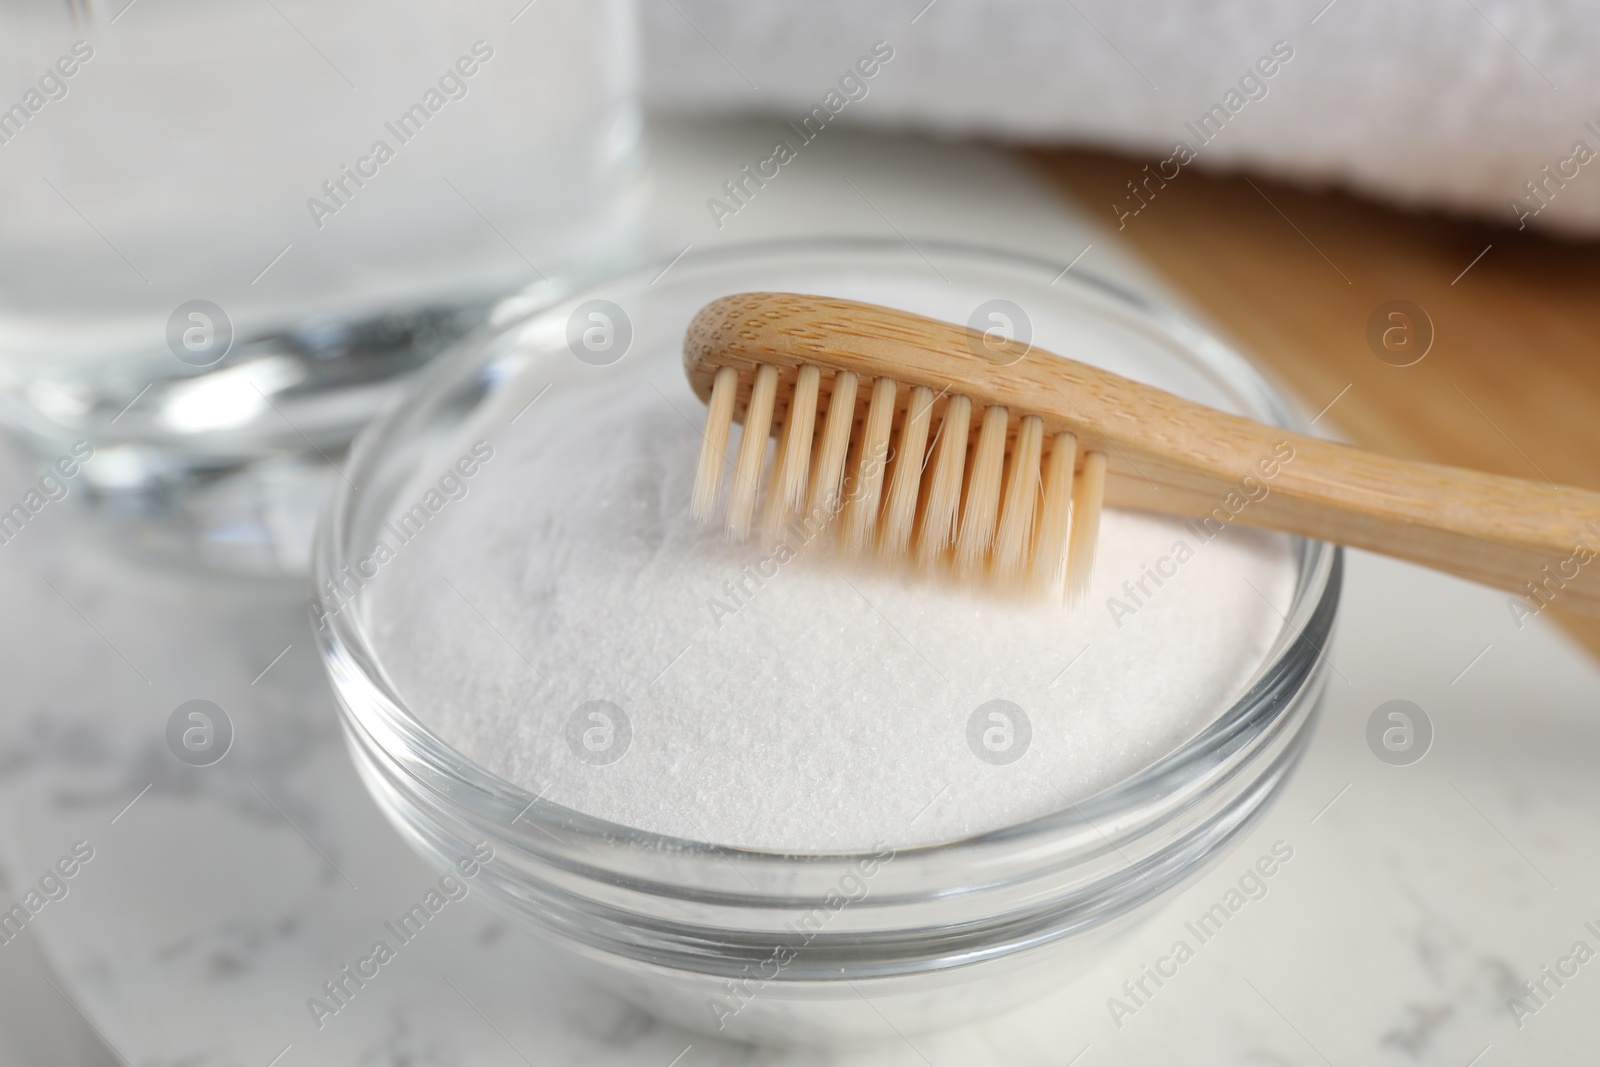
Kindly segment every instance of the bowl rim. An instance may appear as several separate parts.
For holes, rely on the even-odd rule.
[[[342,478],[320,516],[312,556],[310,609],[317,643],[347,729],[356,729],[414,778],[422,770],[450,783],[453,802],[476,811],[510,810],[522,821],[554,831],[576,846],[614,847],[620,842],[641,850],[710,855],[722,861],[837,864],[862,862],[882,854],[872,849],[801,851],[730,845],[643,830],[564,807],[488,770],[440,738],[415,715],[389,677],[357,611],[341,603],[335,579],[351,558],[342,550],[373,473],[397,433],[494,362],[499,342],[543,314],[633,285],[652,284],[670,267],[715,267],[779,255],[944,256],[1014,272],[1037,273],[1120,306],[1195,354],[1285,430],[1308,430],[1296,409],[1256,366],[1215,334],[1176,309],[1087,270],[1032,254],[956,241],[816,236],[739,242],[662,259],[558,293],[533,287],[507,299],[488,325],[427,366],[365,427],[352,445]],[[1296,588],[1282,627],[1256,673],[1232,704],[1177,748],[1107,788],[1046,814],[965,837],[893,847],[896,859],[1016,846],[1088,827],[1105,836],[1100,827],[1192,782],[1194,769],[1214,765],[1217,747],[1266,731],[1294,709],[1295,701],[1277,699],[1287,676],[1296,675],[1298,691],[1322,673],[1326,646],[1304,636],[1310,628],[1325,636],[1332,628],[1342,582],[1342,550],[1335,544],[1295,537]],[[396,753],[379,735],[402,737],[408,750]],[[366,690],[366,702],[349,698],[347,683]]]

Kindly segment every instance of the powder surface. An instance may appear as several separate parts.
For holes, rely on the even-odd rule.
[[[866,564],[845,564],[815,543],[782,564],[760,545],[734,546],[687,514],[703,409],[681,381],[657,372],[556,389],[526,416],[483,432],[494,455],[383,569],[361,599],[382,660],[405,700],[429,728],[476,763],[560,805],[645,830],[742,847],[807,852],[939,842],[1046,815],[1115,783],[1181,745],[1234,701],[1263,661],[1293,594],[1294,570],[1289,539],[1232,526],[1207,542],[1178,519],[1107,510],[1091,596],[1078,610],[973,592]],[[1146,581],[1137,606],[1122,587],[1158,565],[1171,577]],[[417,481],[416,498],[458,457],[453,452]]]

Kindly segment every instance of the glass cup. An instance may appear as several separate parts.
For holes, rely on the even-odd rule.
[[[314,517],[352,436],[412,370],[486,320],[498,296],[535,284],[557,289],[632,256],[640,135],[634,14],[629,0],[559,3],[524,0],[348,0],[334,6],[287,0],[238,5],[186,0],[0,0],[0,297],[0,413],[47,460],[85,440],[95,453],[81,471],[84,493],[134,543],[233,568],[272,572],[304,569]]]

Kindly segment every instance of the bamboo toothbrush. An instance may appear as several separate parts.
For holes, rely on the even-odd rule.
[[[708,303],[691,322],[684,341],[684,370],[709,409],[693,493],[693,513],[704,522],[714,518],[733,421],[744,423],[727,494],[726,529],[738,540],[752,531],[763,482],[762,531],[773,542],[793,523],[837,528],[840,547],[993,578],[1079,598],[1088,587],[1102,503],[1272,529],[1388,554],[1561,606],[1600,615],[1600,493],[1449,467],[1404,461],[1229,415],[1085,364],[923,316],[848,300],[782,293],[745,293]],[[778,433],[776,456],[767,463],[768,439]]]

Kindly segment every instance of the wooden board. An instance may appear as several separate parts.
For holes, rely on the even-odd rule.
[[[1146,180],[1145,159],[1078,151],[1035,151],[1028,155],[1050,178],[1124,237],[1156,268],[1315,411],[1355,442],[1398,455],[1600,490],[1600,243],[1567,241],[1468,220],[1398,210],[1335,191],[1313,191],[1252,176],[1207,174],[1188,167],[1164,185]],[[1404,367],[1405,352],[1368,343],[1368,322],[1383,305],[1399,299],[1421,307],[1432,327],[1432,344],[1419,361]],[[1600,621],[1561,616],[1570,633],[1600,656]],[[1392,345],[1422,336],[1421,317],[1382,320]]]

